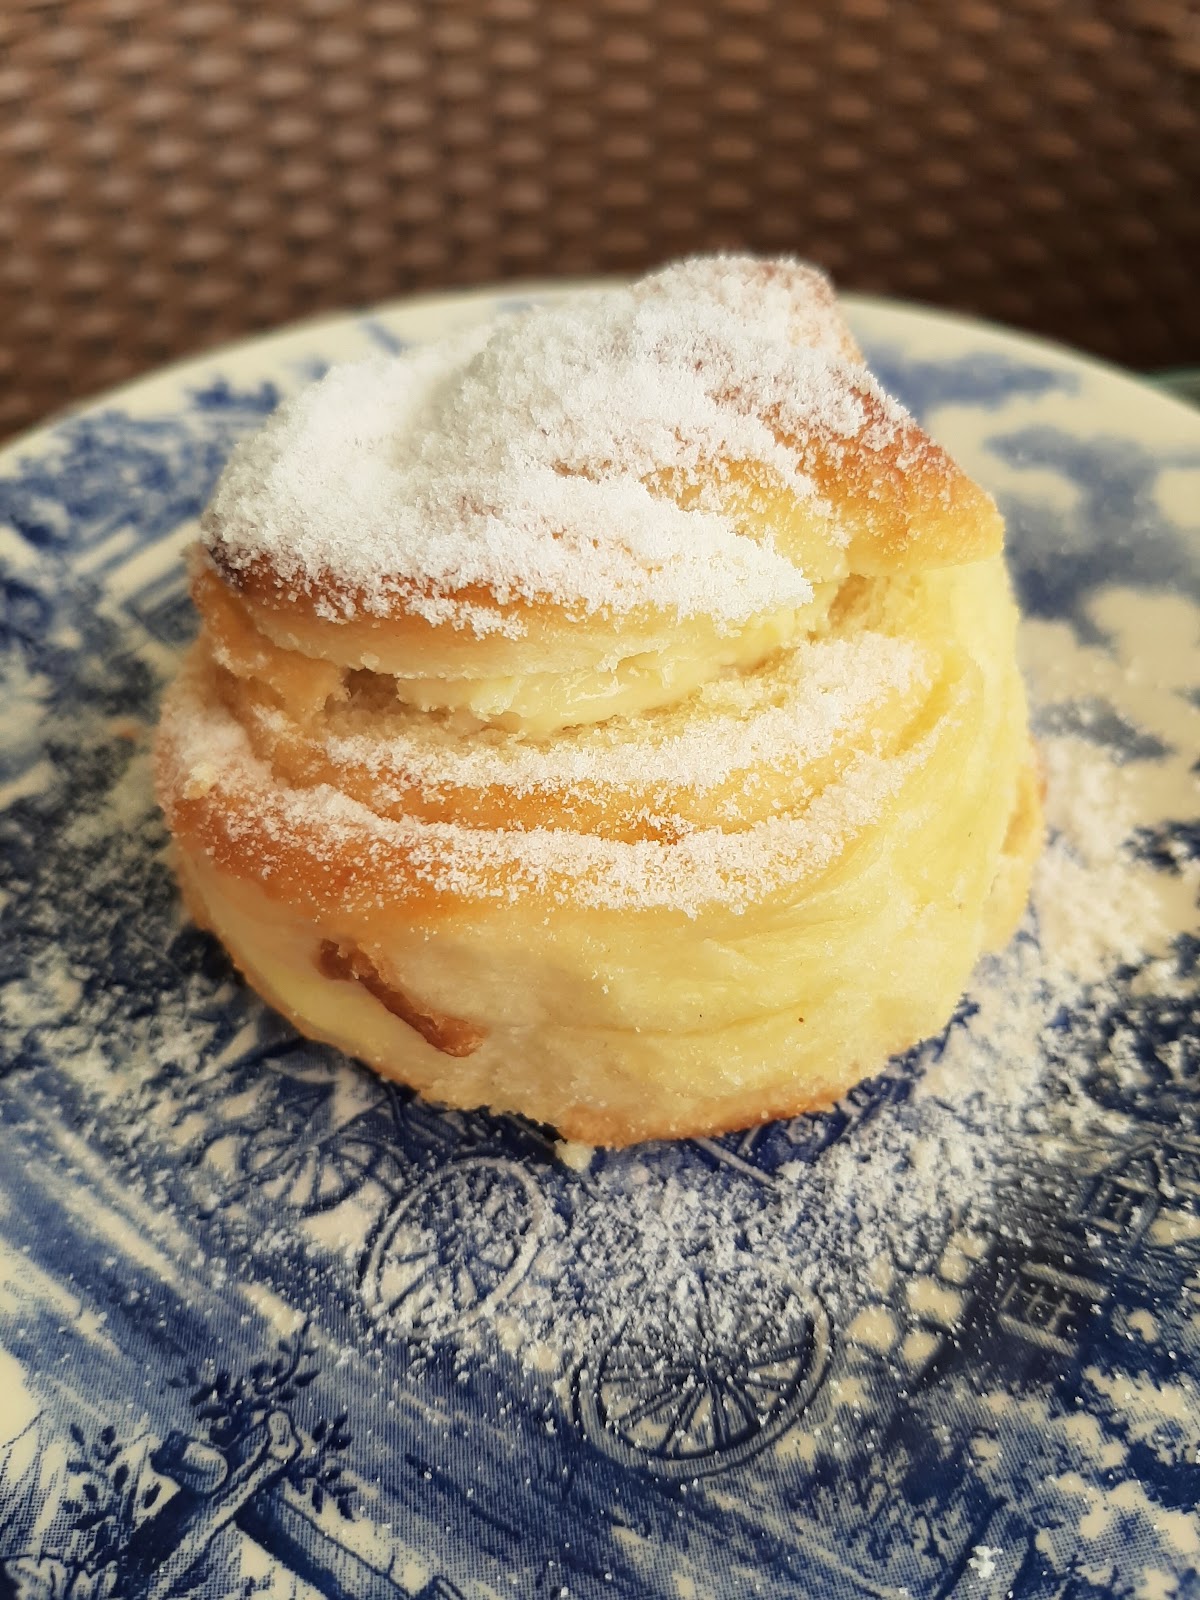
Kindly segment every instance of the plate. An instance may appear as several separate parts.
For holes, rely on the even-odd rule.
[[[1200,406],[1200,368],[1180,368],[1157,374],[1153,380],[1158,387],[1196,406]]]
[[[1052,828],[1029,917],[1009,950],[983,964],[948,1027],[826,1112],[724,1138],[593,1154],[513,1118],[439,1112],[293,1032],[243,988],[216,946],[181,920],[151,794],[148,745],[158,696],[193,628],[179,558],[231,443],[331,361],[400,348],[529,296],[432,299],[300,327],[167,371],[63,418],[9,450],[0,465],[0,557],[5,597],[0,759],[3,841],[0,1157],[0,1593],[31,1597],[666,1597],[785,1596],[1177,1600],[1200,1593],[1200,1038],[1197,774],[1200,736],[1200,417],[1167,397],[1060,349],[948,316],[877,302],[853,302],[854,325],[882,378],[998,497],[1007,515]]]

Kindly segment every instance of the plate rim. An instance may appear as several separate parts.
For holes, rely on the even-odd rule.
[[[181,388],[191,379],[212,371],[242,350],[280,344],[306,332],[317,333],[395,315],[499,301],[561,296],[580,291],[599,291],[633,281],[629,276],[592,276],[526,279],[402,295],[368,304],[323,311],[219,342],[206,350],[186,354],[67,404],[0,443],[0,474],[43,436],[92,412],[108,407],[145,388],[174,379]],[[954,329],[992,343],[1020,345],[1093,377],[1131,387],[1142,401],[1168,408],[1175,416],[1190,422],[1200,438],[1200,412],[1186,401],[1158,387],[1150,374],[1140,373],[1057,340],[976,315],[905,298],[846,291],[837,296],[850,317],[896,317],[906,323]]]

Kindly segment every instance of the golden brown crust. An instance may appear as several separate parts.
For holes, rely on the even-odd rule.
[[[398,985],[387,981],[366,954],[355,945],[326,939],[319,944],[315,958],[316,971],[325,979],[358,983],[389,1012],[410,1027],[436,1049],[449,1056],[463,1057],[473,1054],[486,1038],[487,1031],[463,1020],[421,1005]]]
[[[795,564],[815,579],[844,570],[867,575],[891,575],[989,558],[1002,549],[1004,526],[994,503],[912,419],[885,428],[881,401],[869,389],[848,385],[866,420],[861,434],[853,440],[830,438],[825,432],[779,436],[829,509],[819,512],[739,463],[719,463],[726,497],[735,517],[742,506],[749,531],[766,517],[777,522],[781,508],[797,529]],[[227,557],[217,525],[207,541],[212,568],[250,611],[259,628],[296,650],[349,663],[376,658],[398,672],[433,651],[476,665],[481,650],[517,659],[524,651],[508,642],[512,633],[532,651],[579,641],[579,625],[590,617],[611,650],[613,633],[630,630],[632,649],[654,626],[653,622],[563,605],[552,597],[497,596],[480,583],[436,592],[451,604],[452,616],[441,624],[430,621],[417,604],[435,591],[398,573],[388,581],[388,603],[371,612],[365,592],[329,571],[300,589],[264,555],[235,563]],[[655,480],[656,491],[683,507],[695,501],[696,482],[667,472]],[[481,637],[456,619],[471,610],[493,616],[497,631]]]

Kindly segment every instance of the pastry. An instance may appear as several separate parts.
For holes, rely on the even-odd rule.
[[[203,629],[163,707],[157,776],[187,902],[262,995],[301,1028],[447,1105],[523,1112],[577,1141],[610,1144],[731,1129],[822,1105],[946,1022],[980,952],[1008,940],[1021,914],[1040,835],[1040,805],[997,508],[870,376],[823,275],[797,263],[734,257],[685,261],[626,288],[572,294],[413,352],[334,368],[234,453],[207,511],[191,572]]]

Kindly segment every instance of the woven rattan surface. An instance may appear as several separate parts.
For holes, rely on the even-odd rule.
[[[679,253],[728,245],[800,253],[824,263],[847,286],[957,307],[1043,332],[1132,365],[1180,365],[1200,358],[1200,0],[710,0],[59,0],[2,0],[0,29],[0,435],[163,360],[303,315],[424,289],[510,278],[629,270]]]

